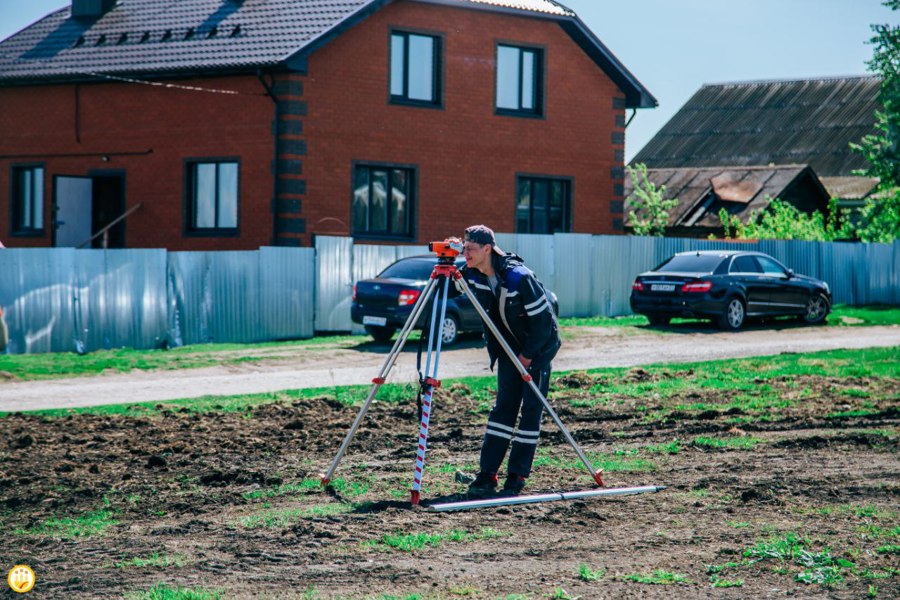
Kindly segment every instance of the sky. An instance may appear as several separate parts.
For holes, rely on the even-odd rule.
[[[782,79],[794,79],[868,74],[866,63],[872,56],[872,23],[900,23],[900,12],[892,12],[881,4],[881,0],[561,0],[563,4],[574,10],[580,18],[658,100],[658,108],[639,110],[626,131],[626,161],[638,152],[702,85],[712,83]],[[4,39],[50,12],[67,4],[67,0],[0,0],[0,39]]]

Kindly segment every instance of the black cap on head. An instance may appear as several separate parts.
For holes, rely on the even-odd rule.
[[[465,230],[464,239],[465,241],[469,241],[483,245],[491,243],[493,251],[502,256],[505,253],[497,246],[494,231],[485,225],[474,225],[469,227]]]

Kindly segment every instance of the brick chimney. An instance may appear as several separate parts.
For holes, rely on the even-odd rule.
[[[72,0],[72,5],[71,16],[75,18],[98,18],[102,16],[116,5],[116,0]]]

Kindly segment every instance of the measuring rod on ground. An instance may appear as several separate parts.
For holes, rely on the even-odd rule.
[[[433,294],[436,298],[431,307],[425,375],[420,374],[420,382],[422,403],[415,465],[411,490],[411,504],[419,505],[427,448],[428,430],[433,407],[433,390],[441,385],[438,374],[442,340],[439,329],[443,324],[446,314],[449,289],[452,283],[467,297],[477,311],[485,326],[498,342],[562,433],[597,485],[603,487],[601,473],[595,470],[574,438],[498,329],[477,299],[455,264],[455,259],[461,253],[462,244],[449,241],[431,242],[428,249],[436,254],[438,261],[423,292],[419,297],[378,374],[373,380],[367,397],[344,439],[328,470],[321,477],[321,484],[327,487],[370,407],[378,391],[383,384]],[[584,492],[569,492],[452,503],[438,504],[429,507],[435,511],[461,510],[508,504],[521,504],[599,496],[624,495],[660,491],[663,487],[649,486],[642,488],[625,488]]]

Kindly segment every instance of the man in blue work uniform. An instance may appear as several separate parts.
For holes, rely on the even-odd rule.
[[[559,327],[550,300],[541,283],[517,255],[504,252],[497,247],[494,232],[483,224],[466,228],[463,247],[466,264],[461,271],[470,288],[520,362],[528,371],[537,387],[545,397],[548,391],[552,360],[560,347]],[[495,492],[498,482],[497,474],[506,453],[510,448],[507,475],[502,491],[503,495],[514,495],[521,492],[530,473],[539,437],[543,405],[490,331],[485,326],[485,335],[492,368],[497,364],[498,389],[496,401],[490,413],[480,457],[480,472],[469,487],[469,496],[475,498],[489,496]]]

